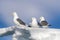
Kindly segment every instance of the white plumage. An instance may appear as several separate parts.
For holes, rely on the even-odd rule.
[[[17,21],[18,20],[15,20],[19,18],[17,14],[15,13],[17,12],[13,12],[13,18],[14,16],[13,20],[15,24],[20,25]]]
[[[13,16],[14,16],[13,20],[16,25],[20,26],[21,25],[25,25],[25,23],[20,19],[19,18],[16,12],[13,12]]]
[[[40,25],[44,28],[48,28],[49,25],[45,18],[42,16],[40,18]]]
[[[38,28],[39,26],[36,18],[34,17],[32,17],[32,23],[31,21],[30,26],[34,28]]]
[[[42,21],[46,21],[46,20],[42,15],[40,18],[40,23]]]

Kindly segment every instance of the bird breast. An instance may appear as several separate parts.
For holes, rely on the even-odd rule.
[[[14,23],[18,25],[19,24],[16,19],[14,19]]]

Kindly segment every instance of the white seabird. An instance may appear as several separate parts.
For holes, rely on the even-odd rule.
[[[25,23],[20,19],[19,18],[16,12],[13,12],[14,19],[13,20],[16,25],[20,26],[21,25],[25,25]]]
[[[44,28],[49,28],[47,27],[52,25],[48,24],[48,23],[44,17],[42,15],[40,18],[40,24],[38,24]]]
[[[36,18],[34,17],[32,17],[32,23],[31,21],[30,26],[34,28],[38,28],[39,26]]]

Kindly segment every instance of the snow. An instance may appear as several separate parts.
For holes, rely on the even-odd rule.
[[[60,29],[56,29],[48,28],[47,29],[41,28],[36,28],[34,29],[30,29],[31,36],[33,39],[40,40],[60,40]]]
[[[60,40],[60,29],[48,28],[32,28],[26,27],[22,28],[24,27],[18,27],[20,26],[16,27],[12,26],[14,27],[2,28],[0,28],[0,35],[4,34],[4,32],[5,34],[8,30],[10,34],[11,30],[12,32],[15,31],[15,33],[11,33],[13,37],[12,40]],[[7,33],[7,35],[8,35],[8,34]],[[3,35],[3,36],[4,36],[5,35]]]

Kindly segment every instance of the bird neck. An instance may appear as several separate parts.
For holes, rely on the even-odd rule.
[[[34,24],[37,24],[37,20],[32,20],[33,25]]]
[[[18,15],[14,15],[14,19],[20,18],[18,16]]]

